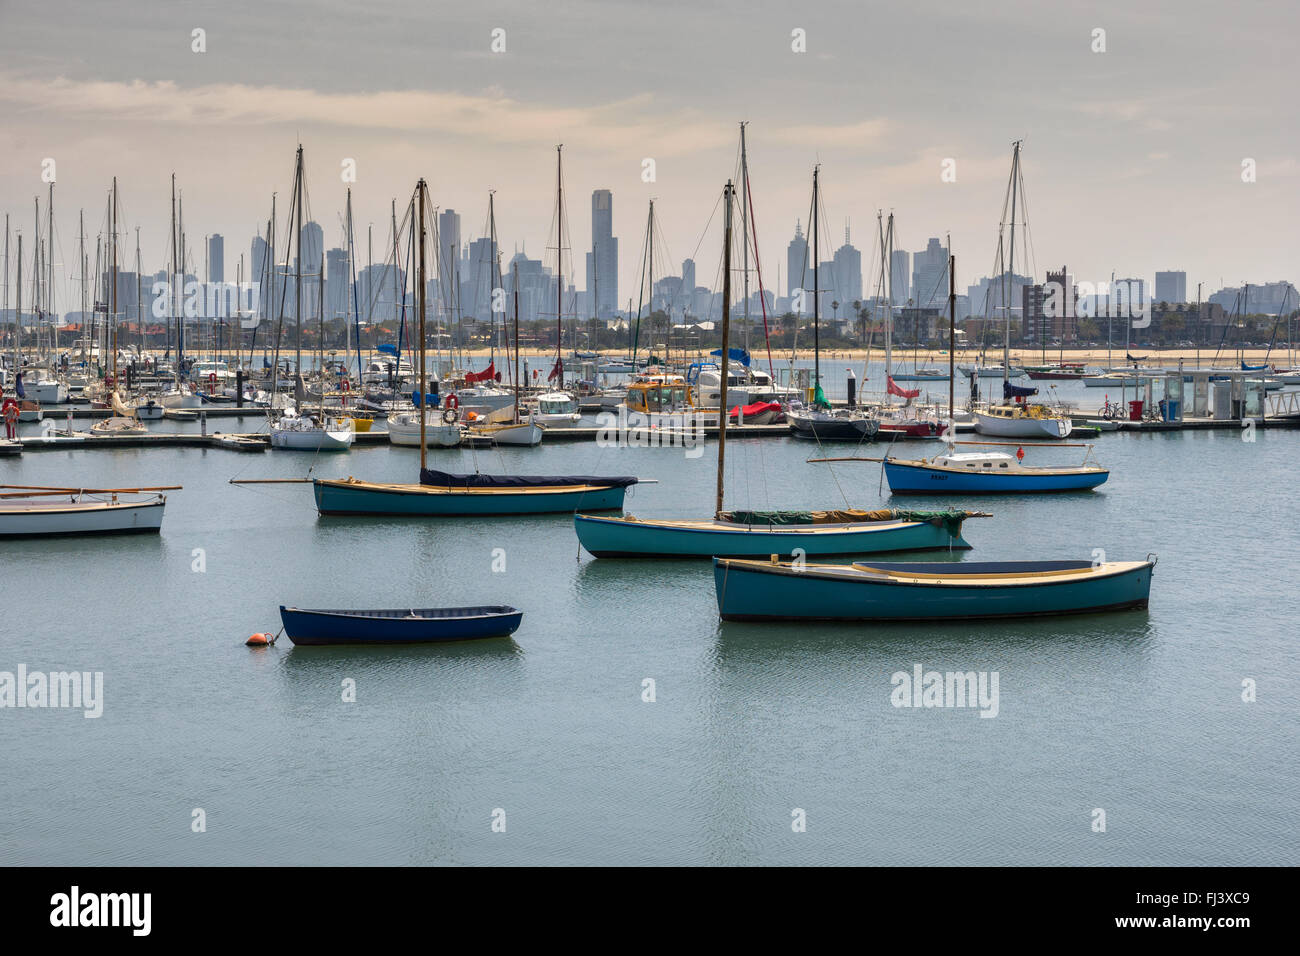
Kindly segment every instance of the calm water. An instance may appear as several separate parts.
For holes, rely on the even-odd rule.
[[[175,484],[161,537],[0,543],[5,594],[0,669],[103,671],[106,702],[99,720],[60,710],[0,710],[0,859],[7,863],[276,864],[702,863],[1211,864],[1300,863],[1296,774],[1300,656],[1293,595],[1300,539],[1293,494],[1300,434],[1265,430],[1250,444],[1231,434],[1104,435],[1097,452],[1114,476],[1096,495],[957,501],[997,516],[967,523],[972,559],[1160,556],[1149,611],[1018,623],[888,626],[720,624],[708,564],[599,561],[581,555],[567,517],[416,522],[317,517],[308,486],[232,487],[228,478],[316,474],[412,481],[419,452],[380,446],[329,457],[283,452],[43,452],[0,463],[4,483]],[[248,633],[279,628],[277,605],[391,607],[510,602],[526,612],[515,638],[459,646],[369,650],[242,646]],[[679,450],[558,445],[529,450],[430,453],[446,469],[632,473],[662,482],[633,489],[626,508],[637,515],[705,515],[712,507],[715,449],[689,460]],[[819,507],[881,505],[878,465],[806,465],[816,446],[783,439],[729,444],[730,506]],[[890,675],[913,668],[999,672],[1000,711],[894,709]],[[1076,450],[1037,450],[1029,461],[1076,459]],[[807,832],[791,832],[792,808],[807,811]],[[1242,679],[1257,681],[1258,701],[1241,702]],[[1092,809],[1106,810],[1106,833],[1092,832]],[[191,832],[193,809],[206,811],[206,833]],[[506,811],[506,833],[491,831],[493,809]],[[641,701],[643,679],[655,680],[656,702]],[[344,679],[356,681],[356,703],[341,700]],[[506,571],[493,572],[494,549],[505,549]]]

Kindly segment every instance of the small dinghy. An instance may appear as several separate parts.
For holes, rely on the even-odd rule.
[[[280,612],[285,632],[295,645],[393,644],[444,642],[508,636],[520,627],[522,612],[510,606],[487,606],[415,609],[359,610],[310,610],[280,606]]]
[[[1150,554],[1145,561],[1091,563],[1087,561],[1031,561],[919,563],[855,563],[848,565],[820,565],[773,561],[767,562],[714,558],[715,591],[720,615],[724,620],[944,621],[1071,614],[1147,607],[1155,558]]]

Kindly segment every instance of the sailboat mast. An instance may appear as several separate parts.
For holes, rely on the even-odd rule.
[[[745,130],[747,122],[740,122],[741,146],[741,163],[742,181],[741,185],[742,241],[742,254],[743,266],[742,279],[744,300],[743,305],[744,342],[746,351],[749,351],[750,318],[749,314],[750,298],[748,278],[749,266],[749,229],[748,208],[749,182],[747,162],[747,151]]]
[[[562,236],[563,216],[562,173],[562,143],[557,148],[557,210],[556,215],[557,233],[557,365],[560,374],[559,387],[563,387],[563,372],[561,352],[562,346],[562,320],[563,264],[562,256],[563,242]]]
[[[299,144],[296,160],[295,195],[296,223],[295,294],[295,312],[296,324],[295,347],[295,382],[302,381],[301,368],[302,302],[302,261],[303,257],[302,238],[302,210],[303,148]]]
[[[55,303],[55,277],[53,238],[53,200],[54,182],[50,181],[49,185],[47,205],[47,237],[48,259],[47,266],[48,272],[46,309],[51,318],[51,345],[57,352],[57,330],[59,325]]]
[[[949,311],[950,315],[949,332],[949,415],[948,428],[953,432],[949,437],[955,441],[955,414],[954,410],[955,400],[955,305],[956,301],[955,286],[955,258],[950,252],[949,259]]]
[[[17,246],[16,279],[15,287],[16,293],[15,320],[15,376],[20,375],[22,371],[22,323],[21,319],[22,289],[22,240],[21,229],[17,234]]]
[[[1013,162],[1011,176],[1011,221],[1010,225],[1008,277],[1006,281],[1014,288],[1015,225],[1017,201],[1017,190],[1019,175],[1019,158],[1021,141],[1016,141],[1013,145]],[[1005,318],[1003,363],[1004,383],[1009,380],[1009,341],[1011,304],[1009,295],[1004,298],[1004,312]]]
[[[180,293],[177,272],[177,260],[178,256],[177,239],[175,174],[173,173],[171,179],[171,247],[172,245],[170,288],[171,292],[170,299],[177,330],[177,354],[173,359],[174,383],[179,387],[180,361],[180,318],[179,297]]]
[[[419,370],[420,408],[420,451],[421,473],[426,468],[427,458],[427,438],[426,431],[428,411],[426,372],[426,330],[425,325],[426,299],[425,266],[426,261],[425,244],[425,198],[426,182],[422,177],[417,183],[417,196],[419,227],[418,256],[418,287],[416,291],[416,297],[418,305],[418,333],[419,337],[418,350],[420,366]]]
[[[112,356],[111,363],[114,391],[118,391],[117,373],[118,327],[116,308],[117,302],[117,226],[117,188],[116,177],[113,177],[113,184],[112,201],[110,213],[110,233],[109,240],[111,249],[110,320],[112,324]]]
[[[489,218],[491,278],[491,287],[489,291],[489,340],[490,358],[489,367],[493,366],[495,361],[496,333],[492,306],[500,280],[497,257],[497,240],[494,213],[494,192],[489,190]]]
[[[883,279],[887,271],[886,267],[889,257],[888,251],[892,227],[893,218],[892,213],[889,219],[889,229],[887,233],[883,223],[882,213],[878,211],[878,226],[880,234],[880,245],[882,252],[882,287],[886,289],[884,308],[885,318],[885,368],[887,379],[892,373],[892,288],[884,286]],[[886,404],[892,404],[891,396],[886,388]]]
[[[820,386],[819,337],[819,271],[818,267],[819,255],[818,239],[819,229],[819,167],[815,167],[813,178],[813,272],[814,284],[814,322],[813,326],[814,336],[814,400],[817,395],[817,390]]]
[[[513,404],[513,418],[516,425],[519,421],[520,375],[519,309],[519,291],[518,268],[517,262],[512,266],[513,272],[512,284],[513,288],[514,322],[514,382],[515,400]]]
[[[723,263],[722,331],[719,421],[719,445],[718,450],[715,518],[721,520],[724,502],[725,448],[728,417],[728,395],[730,311],[733,184],[729,179],[724,189],[725,217]]]

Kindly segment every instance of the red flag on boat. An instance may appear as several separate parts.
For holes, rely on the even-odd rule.
[[[910,390],[906,390],[897,385],[891,376],[887,376],[887,390],[889,394],[909,399],[919,397],[921,389]]]
[[[547,382],[554,380],[558,377],[562,380],[563,370],[563,360],[558,358],[552,370],[548,376]]]
[[[490,362],[489,366],[481,372],[475,373],[468,373],[466,376],[466,383],[473,383],[492,380],[496,374],[494,366],[494,362]]]

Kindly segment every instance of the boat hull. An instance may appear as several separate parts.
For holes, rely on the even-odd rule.
[[[270,435],[271,447],[284,450],[319,451],[346,451],[352,446],[354,439],[354,432],[350,429],[346,431],[329,431],[321,429],[300,430],[272,429]]]
[[[399,611],[355,612],[298,609],[281,606],[280,613],[286,634],[295,645],[318,646],[330,645],[435,643],[502,637],[515,633],[521,622],[522,612],[505,606],[462,608],[428,609],[408,614]]]
[[[625,493],[625,487],[591,488],[580,490],[536,488],[503,491],[415,485],[383,485],[361,482],[317,480],[313,484],[318,512],[327,515],[417,516],[486,516],[622,510]]]
[[[875,437],[878,429],[877,423],[872,419],[864,417],[858,418],[839,418],[803,415],[787,411],[787,422],[794,436],[825,441],[870,441]]]
[[[1062,439],[1068,436],[1072,428],[1072,420],[1065,418],[1004,418],[987,415],[981,412],[974,412],[976,433],[994,437],[1037,439]]]
[[[162,501],[131,503],[92,502],[71,504],[23,501],[0,503],[0,539],[90,535],[159,533],[166,504]]]
[[[1109,472],[1079,469],[1044,470],[1041,474],[1030,474],[1023,471],[1001,474],[995,472],[969,471],[887,460],[883,468],[893,494],[995,494],[1080,491],[1096,488],[1108,479]]]
[[[1030,583],[974,583],[957,581],[973,566],[950,565],[952,571],[924,583],[905,582],[851,568],[828,569],[810,565],[800,571],[784,565],[714,559],[715,592],[721,617],[726,620],[912,621],[1036,617],[1148,607],[1153,562],[1130,562],[1111,572],[1103,568],[1085,577],[1069,575],[1056,579],[1049,575]],[[1032,564],[1083,564],[1087,562],[1006,562],[1000,566]],[[878,568],[905,568],[909,565],[873,565]],[[939,565],[912,565],[917,568],[939,568]]]
[[[786,526],[782,528],[763,526],[709,526],[708,522],[645,521],[593,516],[579,513],[574,515],[575,529],[582,547],[597,558],[769,557],[774,554],[789,557],[799,548],[807,557],[940,549],[967,549],[971,546],[958,534],[951,534],[945,527],[925,522],[886,522],[836,526]]]

